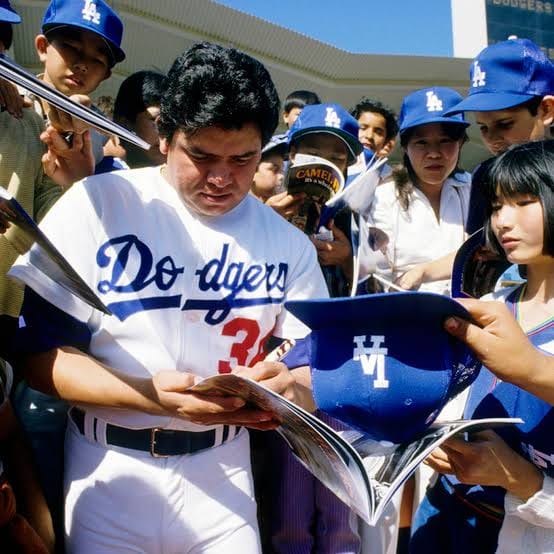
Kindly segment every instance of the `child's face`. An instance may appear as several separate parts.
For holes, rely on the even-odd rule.
[[[428,123],[416,128],[406,146],[406,152],[416,175],[421,182],[433,186],[442,186],[448,177],[455,169],[460,155],[461,141],[455,140],[447,135],[440,123]]]
[[[258,191],[265,194],[273,194],[283,178],[283,166],[284,162],[283,157],[277,154],[264,156],[262,160],[258,165],[254,178],[254,183]]]
[[[506,150],[512,145],[537,140],[545,139],[546,128],[541,109],[534,117],[526,107],[516,107],[509,109],[475,113],[476,122],[480,130],[482,139],[487,149],[495,156],[500,154]]]
[[[294,107],[288,112],[284,112],[283,115],[283,120],[288,129],[289,128],[294,124],[294,123],[300,114],[302,110],[302,108],[298,107]]]
[[[535,262],[547,257],[543,254],[544,246],[544,218],[542,205],[538,197],[527,195],[518,195],[510,198],[499,197],[495,200],[492,206],[491,223],[492,229],[499,243],[504,250],[509,261],[515,264],[527,264]]]
[[[346,145],[341,139],[334,135],[327,133],[315,133],[303,137],[291,146],[290,156],[292,161],[297,153],[318,156],[326,159],[337,166],[344,175],[348,166],[348,153]]]
[[[134,125],[134,129],[137,135],[151,145],[151,149],[143,153],[152,165],[159,165],[165,162],[165,156],[160,152],[159,147],[160,140],[158,128],[158,122],[160,111],[159,106],[149,106],[145,111],[138,113]]]
[[[381,114],[367,111],[361,113],[358,119],[359,127],[359,139],[362,144],[377,154],[378,154],[385,145],[387,141],[386,126],[386,122],[385,117]]]
[[[44,80],[52,85],[65,95],[82,94],[88,95],[97,88],[100,83],[110,75],[109,52],[103,39],[98,35],[90,31],[78,29],[68,28],[54,34],[51,42],[43,35],[39,35],[36,39],[36,47],[41,61],[44,65]]]

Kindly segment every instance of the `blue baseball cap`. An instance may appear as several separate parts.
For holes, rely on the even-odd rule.
[[[44,15],[42,23],[42,31],[45,35],[57,27],[70,26],[91,31],[103,38],[112,56],[113,65],[125,59],[125,54],[121,48],[121,44],[123,32],[123,23],[115,11],[103,0],[51,0]]]
[[[470,67],[470,86],[468,96],[447,113],[451,114],[466,111],[489,111],[506,109],[520,104],[537,96],[541,97],[550,94],[554,94],[554,65],[536,44],[527,39],[511,39],[490,46],[481,51],[473,61]]]
[[[417,126],[432,123],[441,123],[456,124],[468,127],[470,122],[466,122],[463,114],[451,116],[445,114],[462,100],[462,96],[454,90],[446,87],[431,87],[412,92],[403,99],[399,117],[399,130],[401,135],[407,130]]]
[[[450,298],[432,293],[410,291],[345,298],[287,302],[285,308],[311,328],[311,358],[313,395],[318,408],[341,421],[364,432],[374,439],[398,443],[410,441],[429,427],[449,400],[469,385],[477,376],[480,365],[467,346],[443,330],[444,320],[452,314],[470,320],[469,313],[459,304]]]
[[[264,154],[275,153],[284,157],[285,157],[288,149],[288,133],[283,133],[281,134],[277,134],[272,136],[265,146],[263,147],[261,152],[263,157]]]
[[[21,17],[17,13],[12,7],[9,0],[0,0],[0,21],[3,22],[13,24],[19,24],[21,21]]]
[[[341,106],[337,104],[318,104],[305,106],[289,131],[289,145],[304,136],[315,133],[328,133],[336,136],[344,142],[347,148],[348,154],[349,164],[355,163],[358,155],[362,152],[363,147],[358,138],[359,126],[357,120]]]

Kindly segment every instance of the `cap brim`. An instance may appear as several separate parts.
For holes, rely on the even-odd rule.
[[[380,326],[388,326],[400,321],[404,324],[408,318],[411,325],[433,325],[442,328],[445,319],[450,316],[457,316],[467,320],[471,319],[469,313],[457,302],[446,296],[428,292],[406,291],[402,292],[365,295],[352,298],[338,298],[287,302],[285,306],[287,310],[313,330],[342,327],[367,327],[369,323],[374,321]]]
[[[42,32],[46,34],[60,27],[72,27],[77,29],[81,29],[93,32],[103,39],[111,54],[114,64],[122,61],[126,58],[124,51],[116,44],[105,35],[96,31],[91,30],[89,27],[77,25],[73,22],[68,23],[63,21],[58,21],[57,23],[45,24],[42,27]]]
[[[333,135],[341,139],[345,144],[348,150],[349,164],[354,163],[359,155],[363,150],[363,147],[361,143],[351,135],[339,129],[328,127],[311,127],[304,130],[299,130],[289,137],[289,143],[293,142],[306,135],[317,133],[325,133]]]
[[[426,117],[414,120],[407,126],[400,129],[399,133],[401,135],[408,130],[421,125],[436,123],[442,123],[450,125],[457,125],[467,127],[470,125],[470,122],[453,120],[451,117],[446,117],[443,113],[443,115],[435,117]]]
[[[270,143],[265,146],[264,147],[261,152],[262,156],[270,154],[277,154],[285,157],[288,149],[288,142],[280,142],[282,143],[272,144]]]
[[[506,93],[483,92],[471,95],[463,100],[445,114],[449,116],[468,111],[492,111],[505,109],[513,107],[523,103],[533,98],[533,95],[529,95]]]
[[[0,21],[13,24],[17,24],[21,23],[21,17],[15,12],[6,8],[0,8]]]

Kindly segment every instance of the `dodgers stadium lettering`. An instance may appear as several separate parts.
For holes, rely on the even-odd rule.
[[[224,321],[232,309],[274,303],[281,303],[284,299],[284,293],[289,264],[253,264],[247,265],[243,262],[229,261],[229,244],[223,244],[220,256],[210,260],[202,267],[196,270],[199,292],[224,291],[229,293],[221,298],[190,298],[182,305],[182,295],[147,296],[114,302],[107,305],[119,319],[124,320],[135,313],[148,310],[176,308],[182,306],[182,310],[206,311],[205,322],[214,325]],[[111,239],[102,244],[97,252],[96,261],[100,268],[106,268],[107,278],[99,281],[97,287],[99,293],[137,293],[147,288],[168,291],[174,286],[179,276],[184,273],[185,267],[177,265],[171,256],[164,256],[156,263],[149,247],[136,236],[130,234]],[[249,295],[259,291],[259,295],[253,298]],[[249,293],[247,297],[237,297],[242,294]]]

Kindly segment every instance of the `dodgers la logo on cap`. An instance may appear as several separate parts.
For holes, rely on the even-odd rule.
[[[343,107],[337,104],[318,104],[305,106],[302,111],[289,131],[289,144],[309,134],[320,133],[326,133],[335,135],[344,142],[347,148],[349,160],[349,164],[353,164],[363,149],[362,145],[358,139],[359,125],[355,118],[350,115]]]
[[[17,13],[12,7],[9,0],[0,0],[0,21],[5,23],[18,24],[21,22],[21,18]]]
[[[113,64],[117,63],[126,58],[121,46],[123,31],[123,23],[115,11],[103,0],[51,0],[44,15],[42,23],[42,30],[45,35],[57,27],[67,25],[88,30],[97,34],[103,38],[113,58]]]
[[[461,101],[461,95],[454,90],[446,87],[432,87],[415,91],[404,98],[400,111],[399,122],[400,134],[411,128],[421,125],[432,123],[441,123],[456,124],[468,126],[469,124],[462,115],[447,116],[446,112]]]
[[[536,44],[527,39],[511,39],[490,46],[482,50],[470,66],[470,86],[468,96],[447,113],[448,115],[465,111],[489,111],[506,109],[518,105],[535,97],[540,97],[554,93],[554,65]]]
[[[463,307],[450,298],[432,293],[414,292],[369,295],[360,297],[288,302],[285,308],[311,328],[311,359],[313,395],[318,408],[332,416],[368,434],[375,440],[385,440],[397,443],[409,441],[424,431],[431,424],[448,401],[465,388],[476,378],[480,364],[465,345],[448,334],[442,327],[447,316],[454,315],[469,319],[469,315]]]

